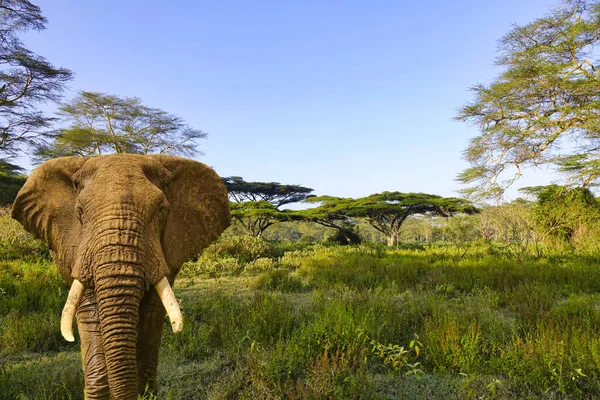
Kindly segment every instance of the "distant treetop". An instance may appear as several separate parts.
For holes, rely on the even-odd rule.
[[[248,201],[265,201],[271,203],[277,208],[287,204],[299,202],[305,200],[315,190],[298,185],[283,185],[277,182],[247,182],[238,176],[224,177],[223,180],[229,193],[231,200],[237,203]]]
[[[392,245],[398,242],[402,225],[410,215],[423,214],[444,217],[449,217],[457,213],[472,214],[479,211],[467,200],[453,197],[447,198],[430,194],[418,193],[383,192],[357,199],[323,196],[309,198],[305,202],[320,203],[318,207],[310,209],[297,211],[297,215],[307,220],[331,227],[337,227],[340,221],[346,221],[353,218],[363,220],[388,237],[388,245]]]

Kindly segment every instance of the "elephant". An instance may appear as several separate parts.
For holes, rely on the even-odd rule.
[[[13,204],[11,214],[28,231],[48,245],[59,273],[70,289],[61,317],[60,329],[65,340],[74,341],[72,324],[76,316],[80,339],[86,399],[134,399],[148,387],[156,389],[158,354],[166,314],[169,318],[174,332],[180,332],[183,326],[182,314],[172,289],[175,277],[184,262],[198,253],[218,237],[230,224],[228,195],[222,180],[211,168],[199,162],[169,155],[114,154],[88,157],[67,157],[48,160],[35,169],[19,192]]]

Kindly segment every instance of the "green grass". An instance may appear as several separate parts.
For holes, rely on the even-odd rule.
[[[235,259],[217,274],[206,274],[189,266],[175,289],[185,314],[185,328],[179,335],[172,334],[166,322],[159,368],[159,398],[184,399],[202,398],[223,399],[307,399],[488,398],[511,399],[538,398],[594,398],[600,395],[600,258],[576,256],[516,259],[474,251],[460,258],[442,248],[389,250],[377,246],[285,248],[276,244],[250,244],[253,253],[232,238],[230,243],[202,258],[204,263]],[[0,392],[7,398],[82,399],[82,381],[78,347],[61,341],[58,330],[60,310],[67,294],[50,262],[0,261]],[[236,256],[240,247],[244,256]]]

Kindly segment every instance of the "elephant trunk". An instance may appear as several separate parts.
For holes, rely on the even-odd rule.
[[[120,399],[137,399],[137,363],[136,359],[137,345],[137,333],[139,317],[139,305],[144,292],[144,277],[139,265],[122,262],[113,262],[96,267],[95,280],[95,292],[99,312],[102,343],[104,350],[111,398]]]

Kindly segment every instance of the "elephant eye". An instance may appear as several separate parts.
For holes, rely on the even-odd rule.
[[[158,213],[164,215],[164,214],[168,213],[170,205],[168,201],[165,199],[164,199],[158,203],[158,205],[157,209]]]
[[[77,216],[78,218],[80,223],[83,223],[83,207],[78,203],[76,207]]]
[[[168,201],[165,200],[159,204],[159,208],[160,212],[164,212],[168,210],[169,209],[169,205]]]

